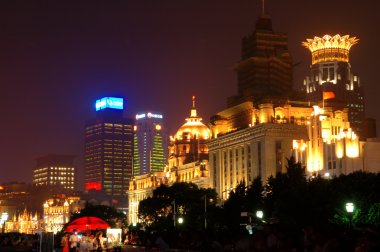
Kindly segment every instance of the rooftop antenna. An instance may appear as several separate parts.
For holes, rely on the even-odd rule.
[[[192,96],[192,107],[195,108],[195,96]]]
[[[262,0],[262,16],[266,15],[265,14],[265,0]]]

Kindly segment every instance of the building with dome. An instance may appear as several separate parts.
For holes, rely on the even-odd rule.
[[[170,138],[169,149],[169,168],[174,168],[190,163],[198,161],[200,162],[208,160],[208,149],[205,142],[211,138],[211,131],[206,125],[201,122],[202,118],[197,115],[197,111],[195,107],[195,98],[193,95],[192,100],[192,107],[190,115],[186,120],[186,123],[182,125],[174,136]]]
[[[128,217],[129,223],[138,223],[138,206],[140,201],[145,199],[153,194],[153,190],[163,184],[170,185],[176,182],[190,182],[195,184],[202,188],[207,188],[211,187],[211,180],[210,180],[208,147],[206,143],[211,137],[211,131],[206,125],[202,123],[202,118],[197,113],[195,106],[195,98],[193,95],[192,100],[192,107],[190,112],[190,116],[186,118],[186,122],[179,128],[175,135],[170,137],[169,146],[168,166],[165,167],[164,171],[158,172],[154,172],[134,177],[130,184],[129,191],[127,192],[129,204]]]

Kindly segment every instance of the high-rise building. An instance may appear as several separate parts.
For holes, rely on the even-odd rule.
[[[133,176],[136,176],[153,172],[163,171],[165,167],[167,158],[167,135],[165,131],[162,114],[147,112],[149,113],[143,113],[137,114],[134,129],[134,166]]]
[[[129,207],[128,214],[129,223],[138,223],[138,207],[140,201],[153,195],[153,190],[162,185],[171,185],[176,182],[182,182],[193,183],[202,188],[210,188],[211,184],[208,159],[208,148],[205,142],[211,138],[211,131],[206,125],[202,123],[202,119],[197,113],[195,106],[195,98],[193,95],[193,102],[190,114],[186,121],[178,130],[174,136],[170,137],[169,150],[168,166],[162,171],[136,176],[130,183],[128,194]]]
[[[292,93],[292,60],[288,48],[287,34],[273,32],[272,21],[269,15],[264,14],[264,10],[256,23],[255,31],[251,34],[243,38],[242,43],[242,48],[241,59],[235,68],[238,79],[238,95],[228,98],[228,106],[230,107],[245,101],[252,101],[255,103],[262,103],[263,99],[282,98],[286,99]]]
[[[49,154],[47,155],[36,159],[36,167],[33,171],[33,185],[38,186],[43,186],[41,185],[50,186],[60,186],[67,190],[76,190],[76,168],[74,164],[74,156],[68,155],[61,155]]]
[[[95,107],[96,111],[96,115],[94,119],[87,121],[85,125],[85,151],[84,156],[85,178],[85,184],[86,190],[104,190],[109,196],[125,196],[132,174],[133,146],[133,119],[123,118],[124,102],[123,98],[115,97],[105,97],[96,101]]]
[[[336,35],[334,36],[326,35],[322,37],[314,37],[314,39],[308,39],[302,44],[311,51],[312,57],[312,63],[310,71],[310,75],[305,78],[304,83],[307,100],[314,102],[322,102],[323,98],[323,92],[330,92],[334,93],[334,97],[325,101],[327,105],[339,108],[348,108],[348,118],[353,129],[362,138],[366,138],[364,126],[365,122],[365,110],[363,88],[358,75],[353,73],[349,59],[349,52],[351,47],[356,44],[358,40],[354,37]]]

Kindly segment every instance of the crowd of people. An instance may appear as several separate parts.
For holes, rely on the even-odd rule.
[[[0,235],[0,251],[37,251],[37,247],[39,246],[39,236],[37,235],[33,235],[14,233],[5,233]]]
[[[251,234],[243,228],[238,232],[234,233],[228,232],[213,233],[207,232],[188,232],[176,231],[160,233],[156,232],[135,232],[133,235],[137,245],[141,245],[147,250],[170,251],[174,249],[180,251],[264,251],[281,251],[285,252],[290,251],[318,251],[328,252],[351,251],[359,252],[380,251],[380,234],[375,230],[369,227],[359,227],[351,230],[343,229],[338,229],[334,226],[326,227],[307,226],[300,230],[296,230],[288,227],[277,225],[264,225],[259,228],[255,228]]]
[[[118,243],[114,241],[109,237],[104,237],[103,232],[99,231],[94,234],[85,234],[87,233],[79,234],[75,231],[72,233],[65,233],[62,237],[60,244],[62,252],[78,252],[101,251],[106,251],[111,247],[113,251],[121,250],[121,246],[119,249]]]

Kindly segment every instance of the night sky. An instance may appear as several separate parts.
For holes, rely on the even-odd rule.
[[[132,116],[141,111],[160,112],[164,114],[169,134],[174,134],[189,113],[192,95],[197,96],[197,107],[206,124],[209,117],[226,107],[226,98],[237,93],[237,78],[232,68],[240,60],[241,38],[253,32],[256,20],[261,12],[261,0],[149,0],[97,1],[45,1],[2,1],[0,3],[0,111],[1,116],[0,131],[0,182],[19,181],[31,182],[35,158],[49,153],[77,155],[76,162],[82,172],[84,122],[94,116],[94,103],[96,98],[109,95],[120,95],[126,98],[126,115]],[[368,1],[364,2],[349,0],[321,0],[317,1],[299,0],[268,0],[265,11],[272,16],[274,31],[288,33],[290,50],[294,63],[301,63],[294,68],[294,85],[299,88],[308,72],[311,61],[310,52],[301,46],[301,42],[316,35],[335,34],[357,36],[360,42],[351,49],[350,59],[353,71],[359,75],[365,88],[367,116],[376,118],[380,125],[379,75],[380,1]]]

